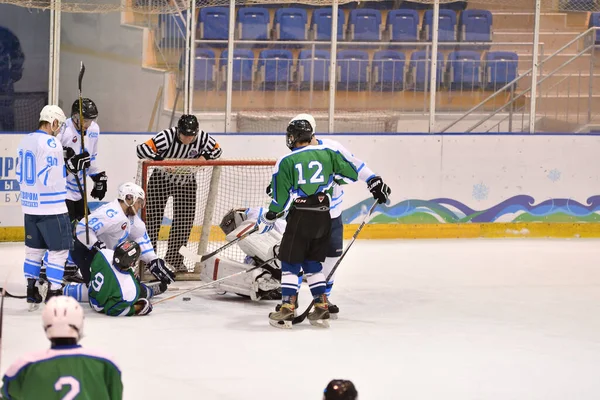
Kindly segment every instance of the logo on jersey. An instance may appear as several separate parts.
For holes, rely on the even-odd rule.
[[[189,154],[189,158],[193,158],[197,156],[198,154],[198,153],[195,149],[191,149],[193,150],[190,150]]]
[[[113,216],[117,215],[117,211],[116,211],[112,209],[109,209],[106,211],[106,215],[110,218],[115,217]]]
[[[127,223],[126,222],[122,224],[121,228],[122,230],[126,230],[127,226]]]
[[[56,148],[57,146],[54,138],[50,138],[49,140],[48,138],[47,145],[52,148]]]
[[[77,136],[75,136],[72,138],[72,142],[75,143],[76,143],[78,139],[77,140]]]
[[[98,137],[98,132],[91,132],[87,135],[91,138],[94,138]]]

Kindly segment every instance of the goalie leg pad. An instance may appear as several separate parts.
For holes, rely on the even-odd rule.
[[[262,260],[267,260],[277,256],[276,251],[276,247],[278,247],[283,236],[278,232],[272,230],[267,233],[262,235],[251,235],[238,243],[239,246],[248,256]],[[247,220],[239,227],[226,236],[226,241],[232,241],[256,225],[254,220]]]
[[[248,269],[249,265],[226,259],[216,258],[211,258],[206,262],[201,274],[201,280],[209,282],[226,277],[244,270]],[[253,287],[254,280],[252,274],[243,274],[216,284],[214,286],[217,290],[234,293],[245,296],[253,297],[256,293]]]

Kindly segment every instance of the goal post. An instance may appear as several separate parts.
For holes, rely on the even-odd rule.
[[[143,160],[138,163],[137,183],[146,191],[146,206],[142,211],[142,218],[146,224],[148,234],[154,245],[157,255],[165,260],[170,266],[178,271],[178,280],[199,280],[202,266],[183,258],[178,252],[179,248],[184,245],[201,255],[217,249],[226,243],[224,234],[219,227],[222,218],[232,209],[239,209],[268,206],[271,200],[265,191],[271,180],[275,160],[255,159],[203,160],[179,160],[172,159],[161,161]],[[220,256],[242,262],[246,256],[238,246],[234,245],[224,251]]]

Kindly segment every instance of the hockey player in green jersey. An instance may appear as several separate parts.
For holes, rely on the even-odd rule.
[[[67,285],[64,289],[64,294],[71,296],[80,301],[89,301],[90,306],[96,311],[111,316],[119,316],[148,315],[152,310],[152,306],[148,299],[165,291],[168,286],[162,282],[156,282],[148,284],[141,283],[136,279],[133,270],[141,254],[140,246],[136,242],[127,240],[117,246],[115,250],[101,249],[95,255],[91,263],[90,272],[91,277],[87,288],[85,284],[77,283]]]
[[[257,224],[259,233],[265,233],[273,228],[278,213],[289,209],[287,224],[280,247],[278,257],[282,263],[282,305],[280,310],[269,314],[270,325],[282,328],[291,328],[295,312],[298,284],[297,275],[303,270],[315,302],[315,309],[307,316],[311,324],[328,328],[329,316],[325,278],[322,272],[322,265],[327,253],[331,229],[330,204],[334,183],[341,184],[351,183],[358,179],[357,167],[340,152],[326,144],[310,145],[314,133],[311,124],[305,120],[295,120],[290,123],[287,129],[287,145],[293,152],[280,158],[275,165],[271,184],[273,199],[267,212],[260,215]]]
[[[89,400],[122,400],[123,387],[120,370],[111,358],[99,352],[82,348],[78,343],[83,336],[83,327],[84,315],[82,307],[73,298],[65,296],[54,296],[47,302],[42,314],[43,326],[47,336],[51,343],[51,349],[27,355],[10,366],[3,378],[2,396],[6,400],[62,400],[66,399]]]

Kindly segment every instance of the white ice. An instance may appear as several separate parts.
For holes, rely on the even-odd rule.
[[[196,291],[186,303],[180,298],[157,305],[149,317],[113,318],[95,314],[87,305],[84,346],[111,352],[122,368],[126,399],[246,399],[283,398],[293,400],[321,399],[323,387],[333,378],[351,379],[357,386],[361,400],[402,399],[479,399],[492,400],[527,399],[598,399],[600,395],[600,274],[598,241],[590,240],[520,240],[357,241],[339,271],[332,299],[341,309],[340,318],[326,331],[304,323],[287,332],[268,326],[267,315],[276,302],[253,303],[233,295],[220,296],[211,290]],[[25,300],[6,299],[1,373],[21,354],[49,346],[41,327],[40,311],[27,313]],[[0,244],[0,283],[9,275],[8,291],[24,294],[22,272],[23,244]],[[308,304],[309,297],[306,287],[301,296],[301,310]]]

